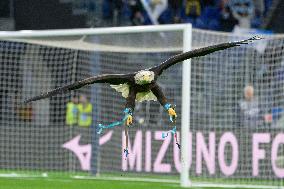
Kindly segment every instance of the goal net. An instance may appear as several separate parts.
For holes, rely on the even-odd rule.
[[[184,26],[178,25],[175,29],[170,26],[154,26],[135,29],[131,27],[123,28],[48,31],[27,33],[0,33],[0,102],[1,106],[0,123],[0,176],[9,174],[48,175],[104,176],[126,178],[137,175],[141,178],[166,178],[170,182],[178,182],[177,178],[187,161],[189,168],[188,172],[192,185],[249,186],[279,186],[284,176],[284,94],[284,77],[283,36],[268,37],[260,42],[226,50],[191,60],[190,80],[183,85],[190,85],[190,103],[184,104],[182,94],[182,79],[183,69],[182,64],[175,65],[162,74],[158,81],[170,103],[176,104],[178,137],[180,140],[182,105],[190,111],[190,128],[188,132],[188,148],[187,160],[180,156],[180,151],[176,145],[172,136],[162,139],[162,132],[172,129],[167,114],[158,102],[151,101],[136,103],[133,126],[129,129],[130,141],[129,156],[126,160],[123,153],[124,145],[124,127],[117,127],[111,130],[106,130],[100,135],[96,135],[96,126],[101,123],[106,124],[122,119],[125,99],[107,84],[96,84],[25,105],[21,104],[25,99],[90,76],[109,73],[128,73],[151,67],[160,63],[171,56],[184,51]],[[72,101],[79,101],[85,97],[92,105],[92,124],[86,127],[66,123],[66,114],[67,104]],[[193,49],[224,42],[233,41],[248,38],[248,36],[237,36],[227,33],[212,32],[193,29],[191,35]]]

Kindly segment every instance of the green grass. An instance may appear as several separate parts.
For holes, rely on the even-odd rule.
[[[58,189],[113,189],[144,189],[148,188],[148,189],[152,188],[163,189],[175,188],[179,188],[177,184],[150,183],[144,182],[136,182],[118,181],[96,180],[90,180],[68,179],[44,179],[40,178],[34,179],[14,179],[0,178],[0,188],[3,189]]]
[[[179,185],[177,176],[162,176],[152,175],[149,177],[148,175],[130,174],[105,174],[100,177],[90,177],[90,175],[85,173],[77,174],[75,175],[81,177],[81,179],[75,178],[74,179],[74,175],[58,173],[54,172],[52,173],[48,173],[48,177],[42,177],[42,174],[38,172],[23,172],[15,171],[19,177],[4,177],[0,177],[0,189],[168,189],[173,188],[177,189],[181,188]],[[228,181],[219,179],[217,182],[215,178],[215,183],[220,183],[228,184]],[[141,181],[141,179],[150,179],[152,182]],[[169,182],[160,182],[156,179],[162,179]],[[2,174],[2,176],[9,172],[0,171]],[[202,189],[201,187],[197,188],[196,187],[193,189]],[[193,180],[198,181],[198,178]],[[212,188],[207,188],[208,189],[214,189]]]
[[[158,183],[148,182],[120,181],[96,180],[91,180],[69,179],[56,179],[40,178],[32,179],[24,178],[26,179],[20,178],[22,179],[16,178],[0,178],[0,188],[3,189],[168,189],[172,188],[179,189],[179,184],[163,183]],[[212,188],[206,188],[209,189],[214,189]]]
[[[179,184],[175,183],[163,183],[151,182],[129,181],[117,181],[111,180],[89,179],[84,179],[62,178],[0,178],[0,188],[3,189],[168,189],[173,188],[178,189],[180,188]],[[212,188],[206,188],[209,189],[214,189]]]

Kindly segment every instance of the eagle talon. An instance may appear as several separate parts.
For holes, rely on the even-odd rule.
[[[166,103],[168,104],[164,104],[166,105],[164,106],[166,110],[167,110],[170,117],[170,121],[173,122],[175,122],[177,115],[175,111],[175,105],[173,105]]]
[[[126,119],[125,123],[127,126],[131,126],[133,122],[133,117],[131,115],[127,115],[127,119]]]
[[[125,125],[128,126],[132,125],[133,121],[132,113],[132,109],[130,108],[126,108],[124,111],[125,115],[124,122],[125,120]]]
[[[169,108],[168,111],[169,117],[170,115],[170,120],[171,122],[175,122],[177,115],[174,109],[175,108]]]
[[[259,40],[264,39],[262,37],[258,36],[254,36],[248,39],[243,40],[236,42],[239,44],[237,45],[248,44],[256,40]]]

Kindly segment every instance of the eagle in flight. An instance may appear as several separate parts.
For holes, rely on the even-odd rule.
[[[37,96],[31,98],[24,101],[24,103],[35,101],[53,96],[57,94],[64,93],[80,88],[84,86],[89,85],[96,83],[107,83],[111,85],[116,91],[121,92],[123,97],[126,98],[125,111],[124,109],[125,116],[123,120],[126,126],[130,126],[132,123],[132,116],[135,106],[135,101],[154,100],[158,100],[159,102],[167,111],[170,117],[171,122],[173,122],[177,116],[173,105],[170,104],[159,86],[156,81],[163,71],[174,65],[187,59],[204,56],[211,53],[242,45],[243,44],[247,44],[253,41],[261,39],[262,38],[256,36],[251,38],[244,40],[233,42],[223,43],[206,47],[193,50],[175,55],[166,60],[159,65],[132,73],[126,74],[104,74],[87,78],[68,85],[57,88],[48,92],[43,93]],[[117,124],[121,124],[122,122],[117,122]]]

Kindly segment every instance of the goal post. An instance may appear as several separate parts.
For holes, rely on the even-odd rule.
[[[190,129],[190,100],[191,68],[191,60],[185,60],[182,67],[182,109],[181,120],[182,118],[181,125],[181,159],[185,159],[186,160],[188,159],[189,150],[189,144],[188,133]],[[180,178],[181,186],[184,187],[189,187],[191,184],[189,178],[189,168],[188,161],[185,161],[181,164],[181,171]],[[191,25],[189,25],[184,28],[183,33],[183,52],[186,52],[191,50],[191,44],[192,30]]]
[[[190,24],[124,27],[33,31],[0,32],[0,92],[0,105],[2,109],[0,116],[0,176],[9,173],[25,174],[38,173],[45,176],[54,174],[65,175],[76,175],[76,178],[92,178],[95,174],[108,179],[140,180],[158,182],[179,183],[183,187],[279,188],[283,187],[284,165],[284,126],[284,64],[283,35],[265,36],[264,41],[216,52],[206,56],[187,60],[182,64],[176,64],[164,72],[157,81],[171,104],[177,104],[177,135],[181,142],[181,150],[174,144],[172,135],[163,140],[161,133],[171,129],[167,114],[158,102],[149,101],[136,104],[133,127],[129,129],[130,136],[129,156],[126,160],[123,156],[124,133],[122,127],[107,130],[99,136],[95,134],[98,123],[105,124],[120,120],[123,115],[125,99],[108,85],[96,84],[68,93],[59,95],[24,106],[18,106],[24,99],[89,76],[110,73],[128,73],[155,66],[175,54],[215,44],[245,39],[251,36],[192,29]],[[91,127],[81,127],[76,124],[70,126],[66,122],[66,105],[75,99],[79,100],[80,96],[85,96],[93,107]],[[248,103],[243,90],[252,86],[254,90],[255,103]],[[258,113],[259,119],[251,121],[242,114],[246,111],[250,114]],[[246,110],[248,106],[253,108]]]
[[[0,32],[0,40],[7,41],[31,44],[36,46],[41,45],[53,48],[63,48],[75,50],[74,55],[71,80],[74,81],[77,73],[76,69],[78,50],[99,51],[107,51],[124,52],[129,50],[131,52],[155,52],[185,52],[191,50],[191,39],[192,31],[191,24],[177,24],[175,25],[143,26],[127,27],[98,28],[92,29],[80,29],[58,30],[28,31],[24,31],[6,32],[7,31]],[[96,41],[93,46],[85,46],[84,39],[90,36],[97,36],[104,35],[102,36],[115,35],[124,35],[144,33],[158,33],[161,39],[165,39],[167,41],[174,41],[166,38],[165,32],[180,32],[179,36],[176,36],[178,42],[172,47],[167,47],[160,45],[156,47],[152,48],[151,45],[140,48],[139,47],[132,47],[133,49],[124,49],[112,48],[108,49],[112,44],[108,46],[102,45],[96,46]],[[182,71],[183,75],[182,82],[185,83],[182,88],[182,99],[183,103],[181,109],[182,120],[181,125],[181,130],[185,132],[189,131],[190,99],[190,60],[185,60],[183,66]],[[182,168],[180,179],[182,187],[188,187],[190,182],[189,180],[188,163],[185,162],[181,164]],[[181,151],[181,155],[182,159],[188,159],[188,139],[187,135],[181,134],[181,142],[182,146]],[[74,158],[69,159],[69,170],[76,169],[74,165]],[[63,42],[59,39],[63,37]],[[156,62],[158,65],[160,62]],[[72,136],[71,132],[70,136]]]

